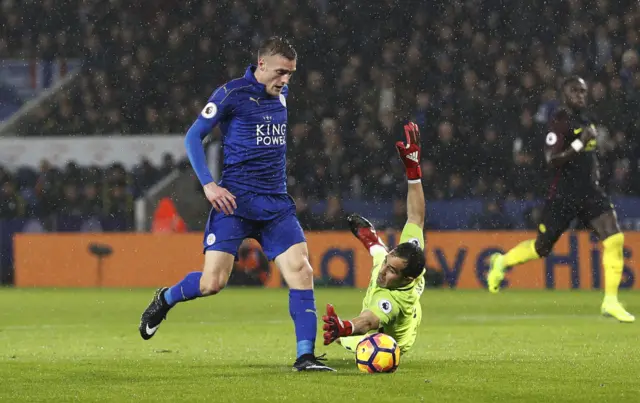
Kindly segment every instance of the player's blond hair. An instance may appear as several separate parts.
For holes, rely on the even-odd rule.
[[[295,50],[288,40],[284,38],[277,36],[272,36],[263,41],[258,51],[258,58],[266,56],[280,55],[290,60],[294,60],[297,58],[297,54]]]

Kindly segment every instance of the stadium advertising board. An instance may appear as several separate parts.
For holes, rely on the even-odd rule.
[[[18,234],[14,243],[15,283],[17,287],[93,287],[99,284],[106,287],[153,287],[175,283],[188,272],[200,269],[202,264],[202,240],[200,234]],[[485,286],[484,278],[488,268],[488,260],[491,253],[506,250],[521,241],[534,237],[535,233],[519,232],[443,232],[427,234],[427,263],[429,267],[444,272],[444,287],[467,289],[481,288]],[[560,239],[552,255],[545,259],[519,266],[508,274],[508,287],[522,289],[598,289],[603,287],[604,281],[602,270],[600,245],[587,233],[567,233]],[[367,287],[372,260],[368,253],[349,232],[316,232],[307,234],[311,261],[318,283],[351,287]],[[640,233],[628,233],[626,237],[624,274],[622,288],[640,288],[636,258],[640,253]],[[106,244],[113,248],[113,254],[103,260],[102,278],[98,279],[98,258],[89,252],[89,244]],[[278,287],[283,285],[279,272],[272,267],[271,274],[263,283],[269,287]],[[398,234],[391,234],[387,239],[389,245],[395,244]]]

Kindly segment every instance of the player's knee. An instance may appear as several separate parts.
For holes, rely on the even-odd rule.
[[[226,285],[234,263],[234,256],[231,254],[215,251],[208,251],[205,255],[205,261],[203,269],[203,274],[200,280],[200,291],[203,296],[218,294]]]
[[[200,291],[203,296],[214,295],[220,293],[224,289],[226,285],[226,280],[222,281],[214,279],[207,281],[200,281]]]
[[[542,258],[546,257],[551,253],[553,245],[543,240],[537,239],[535,242],[534,246],[537,254]]]
[[[276,257],[275,261],[290,289],[313,289],[313,270],[308,259],[308,252],[306,243],[300,243],[291,247],[285,252]]]
[[[206,271],[201,278],[200,285],[200,290],[202,295],[205,296],[218,294],[220,292],[224,289],[227,283],[228,277],[225,273],[221,272],[206,273]]]
[[[300,256],[299,258],[291,260],[285,270],[291,275],[303,280],[307,279],[311,280],[313,277],[313,270],[309,262],[308,257],[304,256]]]
[[[300,244],[293,246],[284,253],[276,258],[276,262],[281,269],[289,274],[308,274],[308,272],[312,270],[308,257],[308,251],[305,245]]]
[[[306,254],[301,253],[289,256],[284,263],[280,265],[281,270],[290,288],[303,289],[313,288],[313,270]]]

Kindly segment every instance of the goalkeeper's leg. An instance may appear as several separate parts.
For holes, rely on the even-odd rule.
[[[378,250],[382,250],[387,251],[387,247],[379,237],[372,223],[365,218],[357,214],[351,214],[347,218],[351,231],[372,255]]]
[[[361,340],[368,336],[365,335],[356,335],[358,336],[354,336],[342,337],[335,341],[347,350],[353,353],[357,353],[356,352],[357,347]]]

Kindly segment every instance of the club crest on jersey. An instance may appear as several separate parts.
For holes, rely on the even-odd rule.
[[[208,246],[210,246],[214,244],[216,240],[216,236],[212,233],[210,233],[207,237],[206,242]]]
[[[214,117],[217,113],[217,106],[212,102],[208,102],[205,106],[202,111],[201,115],[205,118],[210,119]]]
[[[284,95],[282,94],[280,94],[279,97],[279,99],[281,103],[285,108],[287,107],[286,103],[286,99]]]

